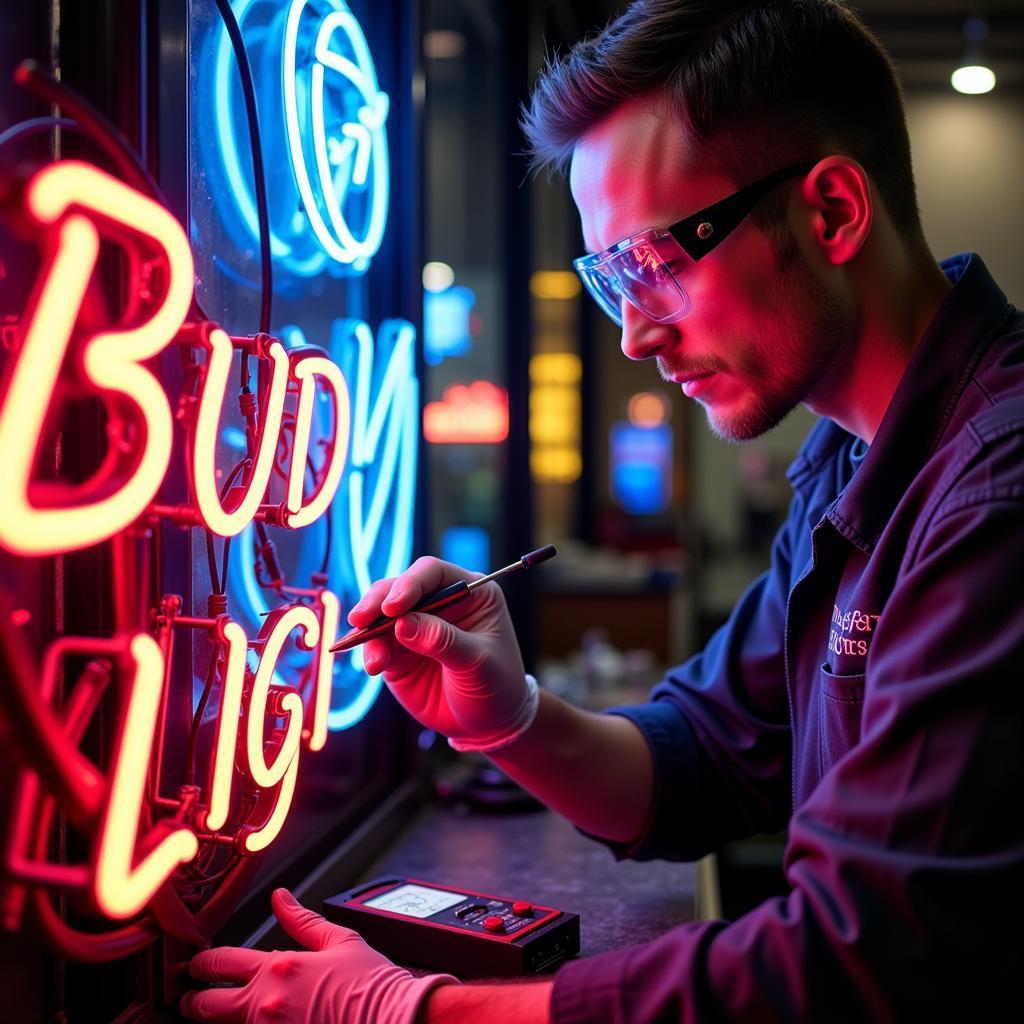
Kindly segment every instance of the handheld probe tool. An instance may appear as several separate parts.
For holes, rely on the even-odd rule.
[[[555,556],[556,550],[553,545],[548,545],[522,556],[518,561],[472,582],[460,581],[424,596],[409,612],[435,612],[468,596],[477,588],[507,574],[523,569],[530,568]],[[393,629],[396,619],[382,614],[378,619],[365,628],[352,630],[330,647],[332,653],[347,651]]]

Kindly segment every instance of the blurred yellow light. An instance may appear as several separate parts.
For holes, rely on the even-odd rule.
[[[970,65],[958,68],[951,74],[951,83],[957,91],[964,94],[973,95],[983,94],[992,91],[996,83],[996,78],[993,71],[989,68],[981,65]]]
[[[530,377],[533,384],[549,384],[576,385],[582,378],[582,365],[579,356],[566,352],[560,353],[543,353],[533,356],[530,361]]]
[[[664,395],[653,392],[642,392],[636,394],[629,400],[628,409],[628,418],[635,426],[654,427],[666,422],[670,416],[670,407]]]
[[[567,419],[566,417],[549,413],[531,415],[529,423],[529,433],[531,441],[540,445],[574,445],[578,447],[579,437],[577,421]]]
[[[549,448],[532,451],[530,459],[532,476],[537,483],[574,483],[581,475],[582,461],[579,451],[571,448]]]
[[[543,300],[570,300],[578,297],[581,291],[581,282],[576,273],[569,271],[554,271],[543,270],[532,273],[530,281],[530,290],[533,298]]]
[[[580,477],[582,461],[580,451],[580,413],[581,399],[579,386],[582,375],[582,365],[579,356],[570,352],[546,352],[533,356],[530,361],[531,387],[529,405],[529,435],[533,446],[531,452],[531,470],[534,480],[540,483],[571,484]]]
[[[578,391],[563,387],[544,387],[532,389],[530,397],[530,409],[531,415],[538,414],[556,415],[565,418],[578,418],[580,410],[580,396]]]

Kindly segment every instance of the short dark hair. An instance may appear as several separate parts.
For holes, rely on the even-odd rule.
[[[521,119],[533,168],[564,172],[579,139],[623,103],[647,96],[662,96],[696,141],[704,163],[743,184],[789,162],[838,152],[856,159],[871,176],[900,236],[912,244],[923,244],[901,91],[892,62],[881,43],[841,0],[766,0],[754,3],[725,0],[638,0],[601,32],[576,44],[566,56],[547,63]],[[755,213],[762,226],[781,217],[783,206],[769,200]]]

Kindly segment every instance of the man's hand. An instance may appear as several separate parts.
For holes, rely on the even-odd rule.
[[[189,963],[190,974],[203,982],[232,982],[237,987],[215,988],[185,994],[180,1001],[181,1011],[188,1019],[226,1024],[261,1024],[272,1021],[290,1024],[412,1024],[423,998],[438,985],[458,982],[451,975],[433,975],[417,978],[368,946],[356,931],[327,922],[323,917],[299,905],[285,889],[277,889],[272,896],[272,908],[285,931],[306,948],[306,952],[269,952],[224,946],[198,953]]]
[[[398,578],[377,581],[350,611],[349,622],[356,627],[366,627],[382,613],[398,619],[393,633],[367,642],[364,648],[365,666],[371,674],[381,673],[394,696],[420,724],[469,745],[489,742],[520,726],[530,697],[523,664],[502,591],[497,585],[485,585],[463,600],[444,609],[442,615],[407,613],[423,596],[460,580],[471,581],[479,576],[432,557],[420,558]]]

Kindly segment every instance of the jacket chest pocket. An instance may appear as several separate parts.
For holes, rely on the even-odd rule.
[[[819,761],[822,776],[837,761],[859,742],[864,698],[865,675],[835,675],[827,664],[823,664],[819,671],[818,701]]]

